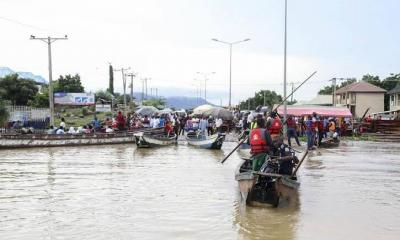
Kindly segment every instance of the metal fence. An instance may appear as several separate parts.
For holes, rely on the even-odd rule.
[[[25,106],[6,106],[9,113],[9,118],[8,123],[5,127],[9,129],[12,128],[23,128],[21,127],[29,128],[31,127],[35,129],[44,129],[49,126],[50,118],[50,110],[47,108],[36,108]]]

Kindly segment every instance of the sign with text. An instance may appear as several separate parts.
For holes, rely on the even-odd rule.
[[[111,112],[111,104],[96,104],[96,112]]]
[[[95,97],[93,93],[54,93],[54,102],[55,104],[64,105],[94,105],[95,103]]]

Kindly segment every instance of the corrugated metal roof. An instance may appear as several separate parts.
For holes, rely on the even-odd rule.
[[[348,85],[344,87],[337,90],[336,93],[336,94],[340,94],[348,92],[361,92],[380,93],[386,93],[386,90],[383,89],[372,84],[362,81],[358,82],[356,82]]]

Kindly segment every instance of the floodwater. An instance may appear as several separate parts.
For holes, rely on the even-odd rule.
[[[239,202],[240,197],[234,177],[234,171],[240,159],[235,153],[223,166],[219,162],[236,143],[225,143],[222,151],[215,151],[195,149],[180,142],[177,146],[155,149],[137,149],[132,145],[122,145],[11,150],[0,150],[0,239],[219,239],[394,239],[399,239],[400,233],[400,144],[361,142],[343,142],[341,148],[317,151],[308,157],[299,171],[300,189],[300,204],[292,208],[263,208],[247,207]]]

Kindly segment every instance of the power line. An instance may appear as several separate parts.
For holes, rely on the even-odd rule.
[[[59,33],[64,34],[60,32],[52,29],[48,29],[40,27],[30,24],[25,23],[18,20],[13,19],[5,17],[0,16],[0,20],[1,19],[8,22],[12,23],[29,28],[42,31],[47,31],[55,33]]]

